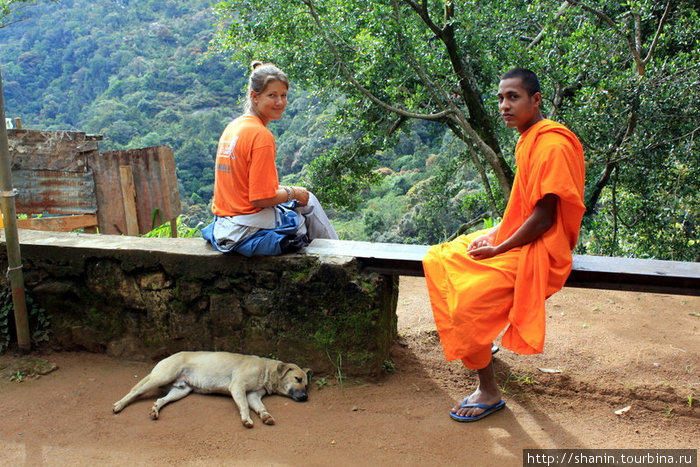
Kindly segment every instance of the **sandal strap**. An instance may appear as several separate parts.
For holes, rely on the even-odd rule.
[[[463,402],[460,407],[463,408],[475,408],[488,409],[493,407],[498,404],[490,405],[479,403],[465,403]]]

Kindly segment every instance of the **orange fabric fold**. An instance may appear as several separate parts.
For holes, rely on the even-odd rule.
[[[572,265],[571,251],[575,247],[585,207],[583,201],[585,172],[582,146],[574,134],[561,124],[546,119],[539,122],[522,134],[516,148],[516,175],[508,204],[496,240],[497,245],[512,235],[532,213],[537,202],[547,194],[556,194],[559,199],[555,224],[536,241],[485,260],[475,261],[466,253],[469,242],[484,231],[460,237],[450,242],[431,247],[423,260],[423,265],[436,324],[447,361],[461,359],[468,368],[479,369],[486,367],[491,360],[490,345],[506,327],[501,343],[504,347],[521,354],[542,353],[545,336],[545,299],[563,287]]]

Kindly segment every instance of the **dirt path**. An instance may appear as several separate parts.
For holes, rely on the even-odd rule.
[[[445,362],[435,334],[422,278],[402,278],[399,302],[400,341],[392,351],[395,372],[377,381],[344,380],[342,385],[332,377],[312,383],[309,403],[297,403],[277,395],[264,400],[278,424],[247,429],[241,425],[232,401],[228,397],[192,395],[163,409],[159,422],[148,419],[152,396],[134,403],[118,415],[111,414],[111,405],[153,366],[84,353],[55,353],[41,356],[59,368],[41,377],[9,381],[17,369],[0,370],[0,466],[176,465],[181,466],[248,465],[332,466],[449,466],[453,465],[521,466],[523,448],[698,448],[700,436],[700,298],[591,290],[565,289],[548,301],[548,341],[543,355],[526,357],[500,351],[495,368],[506,393],[507,409],[475,424],[461,424],[449,420],[448,409],[473,389],[474,377],[458,364]],[[14,361],[12,355],[1,355],[0,365]],[[621,416],[613,412],[629,406]],[[544,373],[540,368],[562,372]]]

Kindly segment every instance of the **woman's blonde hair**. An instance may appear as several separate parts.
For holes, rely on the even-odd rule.
[[[252,70],[248,82],[248,91],[246,95],[245,106],[245,111],[250,112],[252,108],[252,102],[250,94],[250,90],[258,94],[263,92],[270,83],[274,81],[279,81],[285,84],[288,90],[290,85],[286,74],[273,64],[269,63],[263,63],[257,60],[253,60],[250,65]]]

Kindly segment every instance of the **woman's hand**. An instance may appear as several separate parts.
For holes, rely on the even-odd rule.
[[[298,204],[302,206],[307,206],[309,199],[309,192],[306,188],[302,187],[294,186],[289,187],[292,191],[292,198],[297,200]]]

